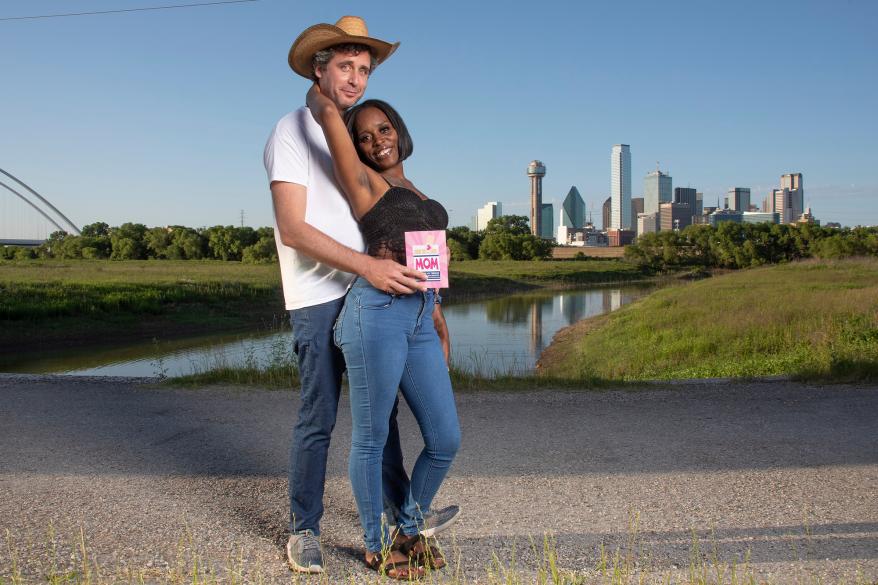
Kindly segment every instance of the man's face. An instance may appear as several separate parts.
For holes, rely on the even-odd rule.
[[[315,72],[321,92],[333,100],[340,110],[345,110],[351,107],[361,98],[365,91],[371,69],[371,54],[367,51],[362,51],[357,54],[337,51],[326,65],[325,69],[316,68]]]

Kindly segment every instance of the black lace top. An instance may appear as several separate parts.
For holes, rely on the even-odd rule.
[[[447,228],[448,222],[447,212],[441,204],[431,199],[423,199],[415,192],[404,187],[392,186],[360,220],[360,228],[367,247],[366,253],[374,257],[394,259],[401,264],[406,265],[405,240],[404,233],[408,231],[443,230]]]

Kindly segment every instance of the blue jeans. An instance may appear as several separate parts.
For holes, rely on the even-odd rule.
[[[443,352],[433,323],[434,295],[432,291],[407,295],[390,295],[376,289],[362,279],[357,279],[349,292],[335,328],[335,342],[343,350],[348,372],[353,429],[349,468],[351,482],[365,536],[368,551],[379,551],[389,540],[388,526],[382,526],[382,458],[390,430],[388,421],[395,408],[397,389],[401,390],[419,425],[425,445],[415,464],[398,520],[404,535],[414,535],[423,523],[422,512],[426,512],[446,475],[460,444],[460,431],[454,398]]]
[[[332,329],[345,300],[341,298],[326,303],[290,311],[294,351],[297,355],[301,388],[299,413],[291,441],[289,473],[290,521],[289,530],[294,533],[309,530],[319,535],[319,524],[323,514],[323,500],[327,458],[331,435],[336,421],[342,374],[345,368],[342,354],[332,341]],[[394,406],[392,419],[388,418],[389,432],[385,447],[384,464],[389,504],[402,507],[409,482],[404,470]]]

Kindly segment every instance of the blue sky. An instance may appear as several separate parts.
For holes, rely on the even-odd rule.
[[[304,27],[352,13],[365,17],[374,37],[402,41],[399,51],[372,76],[366,95],[391,101],[403,115],[415,140],[415,154],[406,164],[407,175],[424,191],[449,207],[452,225],[466,225],[485,201],[500,200],[506,213],[527,214],[529,190],[526,167],[533,158],[545,162],[544,199],[557,205],[575,184],[600,223],[600,204],[609,194],[611,145],[631,144],[634,197],[642,194],[644,176],[659,164],[678,186],[695,186],[711,205],[731,187],[751,187],[753,202],[759,202],[787,171],[804,173],[805,200],[819,219],[847,224],[878,224],[878,113],[877,1],[865,0],[830,1],[642,2],[360,2],[264,0],[243,4],[67,18],[0,21],[0,167],[31,184],[80,226],[95,221],[202,226],[239,223],[241,209],[249,226],[271,225],[271,207],[261,156],[265,139],[278,118],[302,104],[309,83],[290,72],[285,60],[291,42]],[[2,0],[0,18],[190,3],[197,0]],[[9,231],[10,217],[35,216],[4,190],[0,228]]]

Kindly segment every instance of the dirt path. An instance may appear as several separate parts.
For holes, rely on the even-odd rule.
[[[537,567],[544,533],[552,533],[561,567],[593,575],[602,542],[608,552],[626,549],[635,517],[638,567],[655,575],[688,570],[695,536],[704,552],[740,565],[747,554],[758,577],[781,583],[816,582],[816,578],[878,581],[878,387],[826,387],[779,383],[707,384],[608,392],[465,393],[457,397],[464,438],[462,449],[436,504],[459,503],[465,515],[444,543],[468,579],[484,581],[494,553],[504,563],[513,556],[524,573]],[[280,551],[285,538],[287,446],[297,401],[292,393],[227,389],[181,390],[155,387],[141,381],[0,375],[0,531],[9,530],[21,573],[37,582],[48,569],[54,544],[58,567],[74,566],[75,543],[82,529],[89,552],[109,574],[122,574],[128,566],[159,578],[174,570],[191,571],[193,554],[223,577],[230,568],[274,582],[290,582]],[[331,582],[367,575],[359,563],[360,531],[345,469],[351,422],[344,401],[331,452],[323,533]],[[407,413],[402,422],[409,463],[420,445],[413,419]],[[0,576],[12,574],[12,559],[5,545],[0,548]]]

